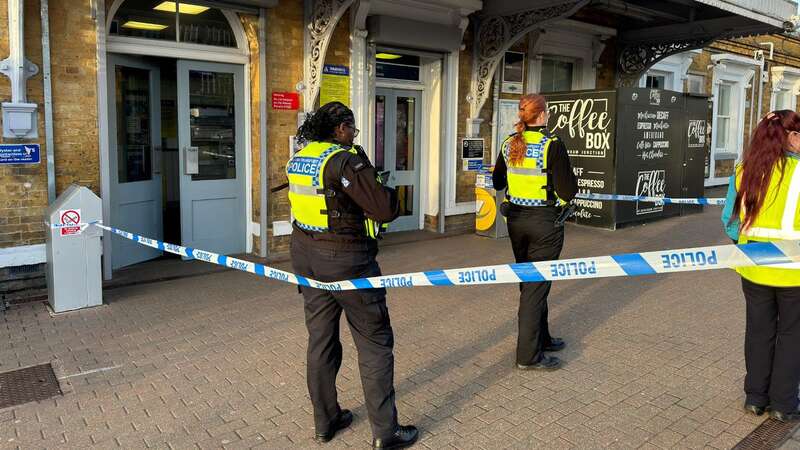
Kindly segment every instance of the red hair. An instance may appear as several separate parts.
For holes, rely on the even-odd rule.
[[[520,121],[515,124],[515,129],[517,134],[512,137],[509,143],[509,151],[508,158],[511,165],[517,165],[521,164],[525,156],[527,148],[527,144],[523,135],[527,123],[533,122],[537,116],[546,110],[547,106],[545,98],[541,95],[537,94],[526,94],[520,98],[518,116]]]
[[[741,230],[746,230],[752,225],[762,207],[774,168],[777,164],[780,170],[782,182],[786,159],[784,152],[789,132],[794,131],[800,131],[800,115],[790,110],[772,111],[760,121],[754,132],[741,164],[742,173],[734,207],[732,218],[739,217],[740,211],[744,211],[744,219],[741,225]]]

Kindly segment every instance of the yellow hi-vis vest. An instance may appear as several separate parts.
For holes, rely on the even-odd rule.
[[[749,229],[740,231],[739,244],[751,242],[766,242],[784,240],[800,240],[800,216],[798,209],[800,197],[800,170],[797,170],[799,160],[792,157],[786,157],[782,181],[780,169],[777,164],[773,169],[768,189],[763,202],[762,208]],[[736,270],[741,276],[754,283],[776,287],[791,287],[800,286],[800,264],[792,263],[768,267],[762,266],[737,268]],[[740,186],[742,174],[741,165],[736,170],[736,186],[738,191]],[[740,212],[740,220],[744,221],[744,212]]]
[[[549,136],[537,131],[523,131],[523,137],[527,145],[527,150],[521,165],[512,165],[509,158],[511,135],[504,141],[502,149],[507,168],[508,200],[513,204],[524,206],[541,206],[552,205],[552,202],[548,202],[548,192],[547,163],[550,144],[559,138],[553,136]],[[556,196],[557,202],[562,205],[564,202]]]
[[[359,153],[354,149],[347,149],[336,144],[321,142],[312,142],[296,153],[287,164],[286,171],[289,183],[289,203],[297,226],[305,230],[315,232],[329,232],[329,213],[327,209],[324,179],[324,171],[327,164],[332,157],[340,152],[347,151],[354,154]],[[388,228],[388,224],[380,224],[368,218],[364,220],[364,231],[366,236],[375,239]]]
[[[325,142],[311,142],[293,156],[287,164],[286,171],[289,183],[289,202],[296,223],[299,227],[308,231],[319,232],[325,232],[329,230],[329,225],[325,193],[324,176],[324,170],[328,162],[334,155],[344,151],[357,152],[353,149],[347,150],[339,145]]]

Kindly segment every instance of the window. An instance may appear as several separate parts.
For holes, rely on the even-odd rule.
[[[553,57],[543,57],[541,63],[541,70],[540,93],[547,93],[561,91],[571,91],[573,84],[573,74],[575,71],[575,62]]]
[[[110,35],[163,40],[206,45],[228,47],[237,47],[236,38],[225,15],[219,9],[192,3],[156,0],[127,0],[118,9],[111,24]]]
[[[773,93],[774,97],[774,110],[780,110],[789,109],[794,110],[797,106],[794,104],[795,98],[788,89],[779,89]]]
[[[420,81],[420,56],[406,55],[384,52],[380,52],[375,55],[376,61],[376,77],[381,78],[412,81]]]
[[[687,80],[687,92],[693,94],[697,94],[702,95],[706,94],[706,79],[705,75],[699,74],[689,74]]]
[[[732,85],[728,83],[723,83],[719,85],[717,103],[717,109],[715,117],[715,125],[717,128],[716,142],[715,147],[721,150],[727,150],[731,149],[732,143],[731,125],[732,105]]]
[[[653,89],[666,89],[666,75],[655,75],[647,74],[646,77],[645,87]]]

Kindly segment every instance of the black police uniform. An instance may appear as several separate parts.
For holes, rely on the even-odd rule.
[[[316,432],[329,431],[341,410],[337,400],[336,377],[342,362],[342,347],[339,337],[340,316],[344,310],[358,353],[359,369],[368,413],[374,438],[389,438],[398,426],[393,381],[394,368],[393,349],[394,340],[387,307],[385,289],[331,292],[303,286],[299,289],[303,295],[306,324],[309,335],[307,359],[307,381],[314,412]],[[399,214],[399,204],[394,190],[380,185],[376,180],[376,172],[364,154],[341,152],[330,158],[323,175],[326,188],[326,203],[329,219],[329,231],[322,233],[305,231],[294,224],[291,245],[292,266],[297,274],[325,282],[382,275],[376,259],[378,249],[376,240],[366,237],[364,222],[365,216],[382,223],[392,222]]]
[[[564,227],[554,225],[561,211],[561,207],[556,206],[556,199],[553,190],[564,201],[571,201],[577,192],[577,181],[572,170],[566,148],[561,140],[555,140],[550,143],[547,160],[548,200],[553,204],[549,206],[521,206],[508,203],[507,223],[516,263],[541,261],[558,259],[564,243]],[[542,359],[544,348],[551,344],[551,338],[548,326],[548,310],[547,299],[551,286],[551,281],[520,283],[519,330],[516,357],[517,364],[528,366],[537,363]],[[493,183],[496,190],[507,188],[507,167],[502,151],[497,159],[493,173]],[[542,127],[528,127],[526,131],[535,131],[550,134]]]

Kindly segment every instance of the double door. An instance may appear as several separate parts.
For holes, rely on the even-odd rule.
[[[374,165],[380,171],[390,171],[388,185],[396,190],[400,201],[400,215],[389,227],[390,232],[420,229],[420,164],[422,91],[387,88],[377,88],[375,98],[375,150]]]
[[[180,60],[162,61],[158,64],[145,59],[110,54],[108,62],[110,135],[109,170],[111,185],[111,226],[162,240],[165,177],[178,177],[181,245],[227,254],[244,252],[246,240],[245,200],[244,190],[245,180],[243,74],[243,66]],[[165,64],[175,65],[175,83],[164,83],[163,86],[175,86],[177,130],[169,130],[177,138],[178,170],[168,173],[163,172],[161,153],[162,138],[161,77]],[[111,267],[115,269],[158,257],[161,252],[114,236],[111,241]]]

